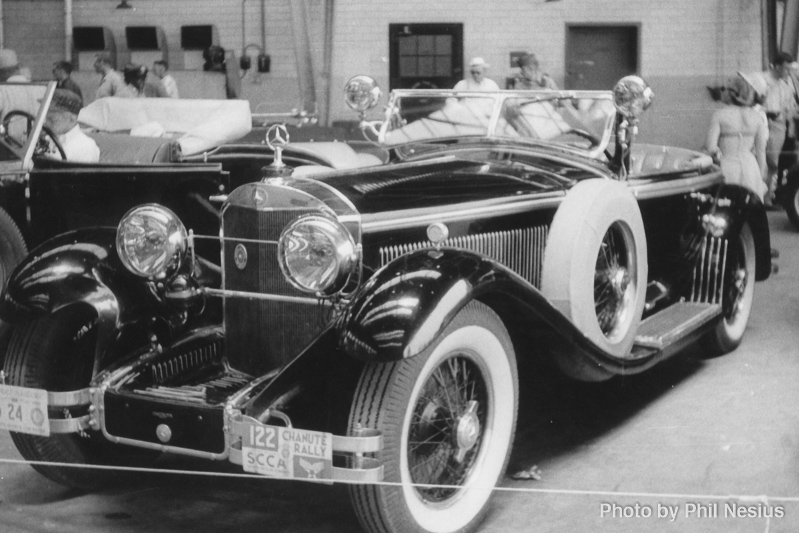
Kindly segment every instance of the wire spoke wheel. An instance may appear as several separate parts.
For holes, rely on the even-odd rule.
[[[625,229],[619,222],[615,222],[607,230],[600,245],[594,277],[594,303],[597,320],[601,331],[606,337],[612,338],[623,324],[631,311],[630,307],[633,303],[633,293],[634,288],[631,284],[631,272],[635,268],[634,261],[625,233]]]
[[[422,393],[414,407],[408,441],[408,457],[410,474],[414,484],[439,486],[417,488],[421,495],[429,501],[441,501],[451,497],[468,476],[480,447],[481,429],[486,423],[487,394],[485,381],[469,359],[457,355],[440,364],[422,387]]]
[[[383,450],[375,456],[383,464],[385,485],[356,485],[349,488],[354,509],[364,529],[376,533],[464,533],[477,527],[488,509],[493,487],[498,483],[507,464],[513,440],[518,402],[518,380],[515,355],[508,333],[498,316],[488,306],[473,301],[462,309],[429,347],[418,355],[391,363],[370,363],[364,369],[353,400],[349,428],[374,428],[383,434]]]

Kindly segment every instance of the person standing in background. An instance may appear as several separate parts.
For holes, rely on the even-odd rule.
[[[71,75],[73,67],[71,62],[62,60],[54,63],[52,73],[54,78],[57,82],[57,88],[68,90],[76,94],[80,99],[82,105],[83,102],[83,97],[81,89],[75,81],[71,79]]]
[[[121,74],[114,69],[111,57],[107,52],[100,52],[95,57],[94,68],[97,73],[102,75],[101,83],[96,92],[95,99],[99,99],[104,97],[117,96],[119,92],[124,90],[125,86],[125,82]]]
[[[156,77],[160,79],[165,91],[166,96],[170,98],[179,98],[178,88],[175,80],[168,72],[168,63],[163,60],[156,60],[153,64],[153,72]]]
[[[497,91],[501,90],[495,81],[485,77],[485,71],[490,65],[481,57],[475,57],[470,62],[468,66],[468,75],[462,80],[456,83],[453,90],[458,91]]]
[[[797,92],[790,75],[790,66],[793,61],[791,54],[780,52],[769,70],[764,73],[768,89],[765,98],[764,106],[768,122],[769,136],[766,151],[768,174],[765,179],[768,190],[764,198],[764,202],[767,207],[772,207],[775,199],[775,192],[778,182],[779,158],[787,139],[792,140],[795,135],[794,121],[797,105]]]
[[[520,73],[515,76],[511,89],[524,90],[538,90],[542,89],[553,90],[558,90],[557,84],[554,81],[548,74],[544,73],[539,70],[539,62],[536,56],[530,52],[520,57],[518,61],[520,69]]]

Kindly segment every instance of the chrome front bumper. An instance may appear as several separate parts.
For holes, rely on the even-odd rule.
[[[233,464],[244,465],[243,444],[252,428],[263,428],[272,431],[286,429],[281,426],[270,426],[243,414],[236,406],[238,401],[245,396],[251,386],[230,398],[224,408],[224,426],[218,429],[224,432],[225,440],[224,452],[214,453],[168,445],[168,435],[171,431],[165,423],[163,434],[156,435],[166,442],[159,444],[116,436],[110,433],[105,422],[105,395],[109,385],[120,375],[116,372],[107,378],[101,386],[66,392],[47,392],[47,407],[61,409],[87,407],[87,414],[80,417],[59,419],[49,418],[49,434],[66,434],[100,430],[106,439],[114,443],[213,460],[228,460]],[[364,455],[382,451],[383,439],[379,431],[371,429],[362,429],[357,436],[341,436],[329,434],[333,454],[344,457],[345,466],[330,466],[328,478],[308,478],[301,476],[265,475],[269,477],[299,479],[311,479],[324,482],[372,483],[382,481],[384,468],[377,459]],[[293,428],[289,424],[288,429],[303,434],[314,433]],[[255,381],[252,386],[259,384]]]

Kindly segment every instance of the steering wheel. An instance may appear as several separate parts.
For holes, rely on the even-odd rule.
[[[34,154],[44,156],[51,152],[51,146],[55,147],[62,160],[66,161],[67,157],[63,146],[59,140],[57,135],[48,125],[42,125],[42,133],[39,138],[35,149],[34,150]]]
[[[11,110],[4,118],[2,124],[4,139],[17,148],[23,148],[25,143],[21,141],[9,133],[9,127],[13,118],[18,117],[23,117],[26,121],[26,128],[24,132],[26,139],[31,135],[35,117],[26,111],[20,110]],[[66,153],[55,132],[48,125],[43,125],[42,129],[42,133],[33,154],[40,155],[44,155],[51,151],[51,146],[55,147],[62,160],[67,160]]]
[[[12,110],[6,114],[2,121],[3,135],[4,139],[10,144],[18,148],[23,148],[25,144],[11,134],[10,135],[9,127],[13,118],[20,117],[26,119],[26,129],[24,130],[25,138],[30,136],[35,118],[28,112],[20,110]]]

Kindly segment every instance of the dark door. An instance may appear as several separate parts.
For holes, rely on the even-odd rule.
[[[572,90],[610,90],[618,80],[624,76],[638,72],[638,26],[568,26],[565,88]]]
[[[463,24],[389,24],[390,62],[390,90],[402,88],[451,88],[462,78],[463,72]]]

